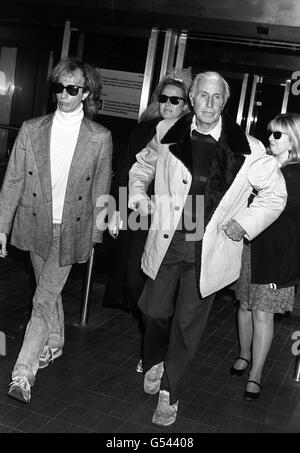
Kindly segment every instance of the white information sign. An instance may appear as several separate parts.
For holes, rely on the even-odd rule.
[[[138,119],[139,108],[144,74],[135,73],[123,71],[110,70],[110,69],[97,68],[101,74],[102,88],[101,101],[100,108],[98,112],[100,114],[121,117],[131,119]]]

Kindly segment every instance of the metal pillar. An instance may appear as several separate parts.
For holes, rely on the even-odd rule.
[[[65,22],[63,40],[61,54],[61,59],[67,58],[69,53],[70,40],[71,36],[71,24],[70,20]]]
[[[73,27],[72,29],[71,26],[71,21],[67,20],[68,21],[65,21],[64,31],[62,47],[61,52],[61,59],[64,59],[68,57],[69,53],[70,44],[71,36],[71,32],[74,31],[78,32],[78,29]],[[79,42],[77,52],[81,52],[80,46],[83,46],[84,40],[84,36],[79,38]]]
[[[88,307],[92,285],[92,280],[94,261],[94,252],[95,254],[94,247],[92,249],[91,255],[87,263],[86,275],[85,280],[85,284],[83,300],[81,314],[80,326],[86,326],[87,324],[87,319]]]
[[[169,29],[166,32],[164,44],[163,56],[162,57],[160,74],[159,79],[160,80],[168,73],[173,69],[175,53],[175,51],[177,40],[177,33],[172,31],[173,30]]]
[[[0,355],[5,356],[6,354],[6,337],[4,332],[0,331]]]
[[[254,124],[255,120],[254,111],[255,103],[255,99],[257,87],[257,85],[263,81],[263,76],[255,75],[254,75],[252,87],[250,102],[249,106],[249,110],[246,127],[246,134],[250,134],[251,125]]]
[[[241,125],[243,117],[243,113],[245,102],[246,92],[248,83],[249,75],[250,74],[244,74],[243,83],[242,81],[242,86],[239,103],[238,109],[237,118],[236,120],[237,124]]]
[[[290,92],[291,84],[291,80],[289,79],[287,79],[285,84],[285,88],[284,93],[282,106],[281,111],[281,113],[286,113],[287,109],[288,101]]]
[[[150,93],[150,89],[153,76],[154,67],[159,31],[157,28],[152,28],[151,35],[150,39],[149,39],[147,55],[145,67],[143,83],[141,97],[140,101],[139,116],[140,117],[142,113],[147,107]]]
[[[178,41],[178,46],[176,60],[175,67],[179,69],[182,69],[183,67],[185,54],[186,50],[187,40],[187,33],[186,31],[182,31],[179,36]]]

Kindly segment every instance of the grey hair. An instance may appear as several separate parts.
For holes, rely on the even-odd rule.
[[[230,88],[227,82],[219,73],[212,71],[207,71],[197,74],[196,76],[193,80],[190,90],[190,94],[193,98],[194,96],[199,84],[203,81],[208,79],[210,80],[217,81],[221,81],[223,85],[224,89],[225,100],[225,104],[230,96]]]

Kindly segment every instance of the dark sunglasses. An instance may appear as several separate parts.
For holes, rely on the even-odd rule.
[[[83,88],[85,87],[74,85],[69,85],[65,86],[61,83],[58,83],[56,82],[52,84],[52,91],[57,94],[58,94],[62,93],[65,88],[66,90],[66,91],[69,95],[73,96],[77,96],[80,88],[84,89]]]
[[[272,134],[275,140],[279,140],[283,134],[288,135],[280,131],[268,131],[269,136],[269,138]]]
[[[161,103],[165,103],[169,100],[172,105],[178,105],[181,100],[185,101],[185,99],[181,97],[177,96],[169,96],[161,94],[161,95],[158,96],[158,102]]]

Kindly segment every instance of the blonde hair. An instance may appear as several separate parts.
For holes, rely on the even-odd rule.
[[[268,125],[268,130],[273,131],[279,130],[287,134],[291,141],[292,146],[289,152],[289,156],[287,160],[284,165],[295,162],[300,162],[300,114],[294,113],[288,113],[284,114],[280,114],[270,121]]]
[[[158,118],[161,116],[160,114],[158,98],[162,92],[165,86],[170,85],[174,86],[181,89],[185,100],[185,104],[182,113],[183,115],[189,111],[188,101],[188,97],[189,85],[187,81],[180,80],[171,76],[167,75],[161,80],[155,89],[153,93],[151,98],[151,102],[141,115],[139,122],[153,120],[151,119]]]
[[[89,93],[88,97],[82,102],[83,106],[84,112],[88,117],[92,118],[96,114],[98,109],[102,85],[101,87],[100,75],[98,71],[92,66],[74,58],[67,58],[62,60],[54,67],[52,75],[52,82],[57,82],[62,74],[73,74],[77,70],[81,70],[84,80],[84,91]]]

